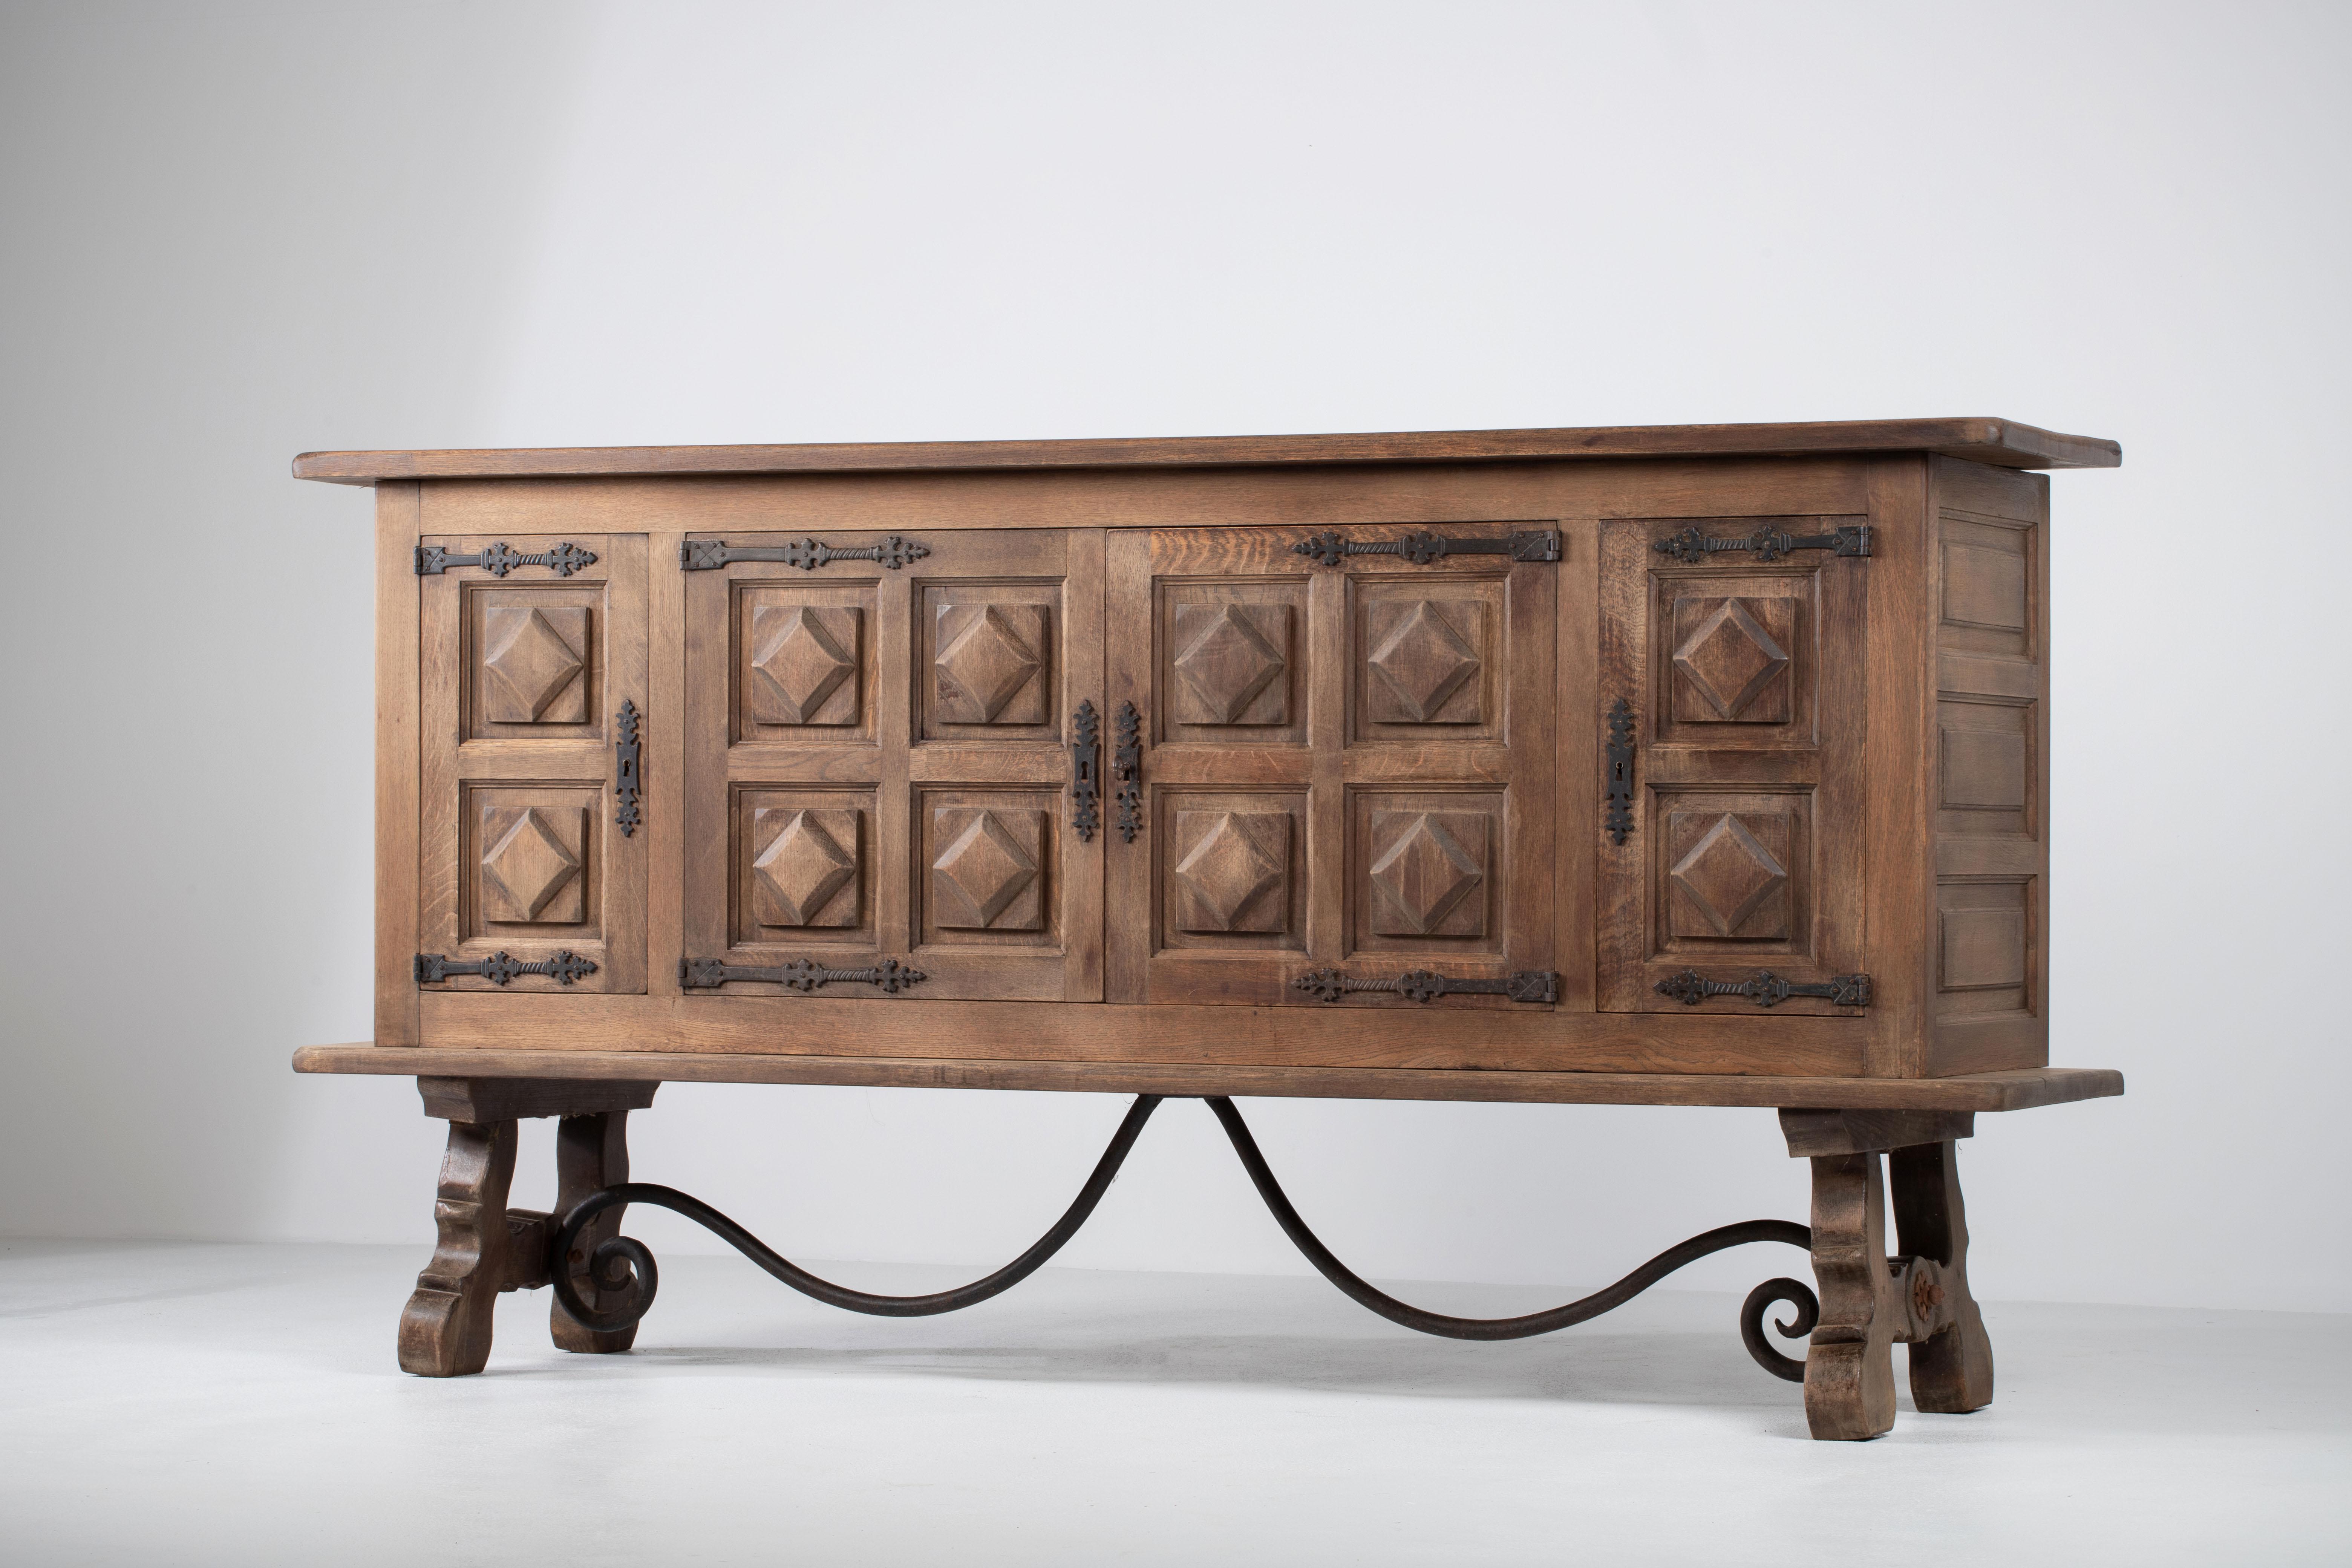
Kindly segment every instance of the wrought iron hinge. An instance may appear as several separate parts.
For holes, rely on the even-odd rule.
[[[1616,845],[1623,845],[1633,827],[1634,717],[1628,702],[1621,697],[1613,705],[1608,717],[1608,740],[1604,748],[1608,763],[1605,828]]]
[[[1836,975],[1822,982],[1793,982],[1761,969],[1747,979],[1736,982],[1707,979],[1694,969],[1687,969],[1656,984],[1655,992],[1692,1006],[1716,996],[1744,996],[1762,1007],[1772,1007],[1793,997],[1823,998],[1839,1006],[1867,1007],[1873,1000],[1872,980],[1868,974]]]
[[[1760,562],[1774,562],[1797,550],[1825,550],[1843,557],[1869,557],[1872,553],[1873,527],[1866,525],[1840,525],[1829,533],[1796,535],[1767,524],[1746,536],[1708,536],[1694,525],[1675,535],[1655,541],[1654,550],[1686,564],[1702,563],[1709,554],[1728,552],[1748,552]]]
[[[1074,808],[1073,826],[1081,842],[1090,842],[1099,826],[1098,799],[1098,773],[1100,755],[1097,713],[1090,700],[1083,700],[1074,715],[1074,741],[1071,746]]]
[[[597,554],[566,540],[549,551],[527,553],[516,552],[502,540],[475,554],[452,554],[442,545],[417,545],[415,551],[415,569],[417,575],[436,575],[455,567],[478,567],[500,579],[522,565],[549,566],[560,576],[567,577],[597,562]]]
[[[1519,971],[1498,978],[1457,978],[1429,971],[1413,971],[1396,975],[1370,978],[1352,977],[1337,968],[1321,968],[1292,979],[1291,985],[1329,1004],[1350,993],[1391,993],[1424,1004],[1451,994],[1501,994],[1515,1002],[1553,1004],[1558,1002],[1559,976],[1555,972]]]
[[[810,538],[778,546],[731,546],[721,541],[685,541],[680,545],[680,568],[688,572],[720,569],[734,562],[780,563],[810,572],[837,561],[873,561],[892,571],[931,553],[929,546],[892,534],[875,545],[848,548],[834,547]]]
[[[1418,531],[1390,541],[1359,542],[1333,531],[1321,531],[1294,544],[1291,549],[1318,565],[1336,566],[1346,557],[1356,555],[1393,555],[1417,565],[1430,565],[1453,554],[1502,554],[1516,562],[1557,563],[1561,560],[1560,536],[1557,530],[1514,531],[1507,536],[1458,537]]]
[[[731,964],[719,960],[687,958],[680,961],[679,982],[684,990],[716,989],[731,982],[756,982],[777,984],[808,994],[835,982],[868,984],[892,994],[929,979],[927,973],[895,958],[884,958],[877,965],[851,969],[832,969],[803,958],[774,965]]]
[[[641,820],[640,806],[641,776],[640,716],[632,700],[625,700],[616,718],[615,773],[616,824],[625,837],[632,837]]]
[[[1114,753],[1114,773],[1118,783],[1118,829],[1124,842],[1132,843],[1142,826],[1140,776],[1141,759],[1140,716],[1133,701],[1123,701],[1116,718],[1118,740]]]
[[[548,960],[520,962],[502,951],[478,961],[456,961],[440,954],[416,953],[415,960],[415,978],[419,984],[437,984],[453,977],[478,976],[503,987],[520,975],[546,975],[567,986],[598,971],[597,963],[568,950],[560,950]]]

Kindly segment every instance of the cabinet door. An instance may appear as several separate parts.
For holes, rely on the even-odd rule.
[[[1630,774],[1604,778],[1599,854],[1599,995],[1604,1012],[1696,1010],[1756,1015],[1769,981],[1751,994],[1705,994],[1702,984],[1749,984],[1763,973],[1798,985],[1817,985],[1863,971],[1865,578],[1871,561],[1820,549],[1706,551],[1703,542],[1753,539],[1766,528],[1797,540],[1832,539],[1862,517],[1615,520],[1602,522],[1600,710],[1589,721],[1630,752]],[[1831,997],[1794,995],[1770,1002],[1780,1013],[1851,1014]]]
[[[689,994],[757,996],[820,989],[825,996],[1098,1001],[1101,994],[1101,845],[1072,831],[1071,710],[1100,683],[1101,534],[1084,531],[946,531],[902,536],[866,534],[693,536],[685,545],[688,819],[684,925]],[[897,985],[889,960],[920,972],[921,980]]]
[[[646,835],[638,827],[635,780],[618,778],[632,739],[623,708],[637,721],[646,700],[646,540],[642,534],[582,534],[563,536],[430,537],[422,542],[420,908],[418,982],[431,990],[641,994],[646,988]]]
[[[1554,958],[1554,688],[1556,565],[1490,553],[1454,554],[1418,566],[1395,554],[1307,555],[1305,530],[1243,528],[1117,531],[1108,545],[1107,746],[1115,748],[1122,703],[1137,708],[1139,773],[1127,800],[1112,750],[1107,794],[1111,999],[1150,1002],[1401,1005],[1399,991],[1340,988],[1436,974],[1487,987],[1438,994],[1433,1006],[1510,1006],[1504,978],[1524,972],[1523,1002],[1548,995]],[[1416,529],[1381,524],[1348,530],[1352,543],[1391,543]],[[1528,523],[1446,524],[1448,534],[1503,539]]]

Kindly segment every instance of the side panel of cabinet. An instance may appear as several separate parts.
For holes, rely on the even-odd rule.
[[[1929,787],[1933,802],[1935,908],[1927,931],[1933,1024],[1926,1071],[1942,1075],[2047,1064],[2048,671],[2048,479],[1939,458],[1931,468],[1933,513],[1927,600],[1937,659]]]
[[[1422,970],[1473,981],[1557,968],[1554,830],[1557,564],[1465,553],[1423,566],[1380,555],[1320,566],[1296,550],[1297,529],[1173,529],[1114,532],[1108,548],[1109,718],[1131,701],[1140,716],[1141,780],[1133,838],[1115,827],[1107,849],[1112,1000],[1328,1006],[1296,983],[1310,970],[1334,968],[1368,981]],[[1528,1007],[1496,994],[1441,994],[1437,1007]],[[1357,992],[1339,1005],[1395,1006],[1392,993]],[[1410,530],[1386,525],[1349,531],[1362,542],[1391,539]],[[1495,535],[1538,523],[1460,525],[1465,533]]]
[[[1741,538],[1767,527],[1811,537],[1867,521],[1859,517],[1616,519],[1603,522],[1599,728],[1625,702],[1619,731],[1633,746],[1630,821],[1600,826],[1600,1003],[1604,1011],[1754,1015],[1762,1010],[1750,996],[1723,994],[1691,1002],[1690,977],[1737,984],[1764,972],[1791,983],[1813,984],[1864,971],[1865,603],[1867,561],[1800,550],[1770,562],[1728,549],[1690,562],[1658,547],[1695,529],[1705,539]],[[1772,1008],[1781,1015],[1853,1015],[1826,998],[1791,997]]]
[[[809,568],[781,561],[743,561],[685,574],[688,826],[684,890],[686,956],[761,969],[803,962],[856,972],[894,958],[925,975],[902,994],[920,999],[1097,1000],[1101,996],[1101,844],[1078,837],[1071,825],[1070,710],[1100,689],[1101,536],[1098,531],[1044,530],[927,532],[924,555],[899,566],[848,558]],[[790,986],[738,978],[709,992],[734,998],[785,994]],[[730,546],[758,549],[792,545],[799,536],[729,532]],[[824,542],[844,552],[875,547],[883,536],[828,531]],[[837,981],[821,986],[827,997],[887,996],[864,983]]]
[[[587,973],[458,974],[428,983],[434,990],[627,994],[646,988],[647,838],[616,777],[625,742],[621,709],[643,711],[647,677],[646,541],[643,534],[425,536],[424,545],[476,561],[420,578],[420,753],[417,951],[468,964],[503,956],[525,966],[574,955],[596,966]],[[551,552],[563,558],[562,567],[508,559]],[[566,549],[593,556],[577,564]]]

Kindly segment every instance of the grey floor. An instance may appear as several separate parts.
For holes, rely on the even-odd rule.
[[[877,1321],[818,1308],[730,1258],[665,1258],[660,1301],[630,1356],[567,1357],[547,1346],[545,1293],[505,1297],[488,1373],[446,1383],[403,1377],[392,1365],[392,1322],[422,1258],[412,1248],[0,1244],[0,1560],[9,1564],[792,1563],[818,1564],[1310,1563],[2344,1563],[2352,1561],[2352,1317],[2033,1305],[1989,1305],[2001,1392],[1976,1416],[1902,1415],[1894,1435],[1865,1446],[1809,1442],[1796,1388],[1758,1372],[1737,1342],[1734,1297],[1660,1292],[1598,1322],[1538,1341],[1485,1346],[1423,1339],[1367,1316],[1315,1279],[1048,1270],[998,1302],[948,1319]],[[1528,1291],[1422,1285],[1417,1299],[1455,1311],[1527,1310]],[[867,1266],[842,1271],[869,1289],[938,1289],[958,1271]]]

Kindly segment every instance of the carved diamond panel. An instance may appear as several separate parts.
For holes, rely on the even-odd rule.
[[[483,918],[490,922],[576,924],[584,919],[584,885],[581,851],[584,840],[586,812],[581,808],[548,806],[515,807],[484,806],[479,884]]]
[[[1476,600],[1395,600],[1376,602],[1369,606],[1367,626],[1370,679],[1365,683],[1370,719],[1381,723],[1478,723],[1483,718],[1482,646],[1485,639],[1485,605]]]
[[[580,605],[489,605],[483,610],[482,646],[484,716],[489,722],[575,724],[587,722],[588,682],[583,678],[587,643],[588,609]]]
[[[1675,894],[1670,928],[1675,936],[1766,939],[1786,938],[1790,930],[1787,857],[1790,837],[1788,817],[1725,813],[1717,815],[1667,874]],[[1683,842],[1703,816],[1675,814],[1668,827],[1674,842]]]
[[[936,717],[950,722],[973,724],[1034,724],[1045,721],[1045,681],[1043,678],[1047,640],[1047,611],[1042,605],[992,604],[943,604],[937,608],[934,679]]]
[[[1206,810],[1175,812],[1177,922],[1181,931],[1225,932],[1281,932],[1286,928],[1291,816],[1287,812],[1258,813]]]
[[[1734,597],[1709,599],[1691,597],[1675,601],[1675,623],[1678,638],[1671,662],[1682,679],[1676,717],[1690,721],[1786,722],[1790,715],[1790,656],[1783,640],[1793,627],[1793,600],[1748,600]],[[1779,623],[1779,637],[1769,623]]]
[[[1384,935],[1419,936],[1436,935],[1479,936],[1486,934],[1486,897],[1490,818],[1484,814],[1419,811],[1375,811],[1370,816],[1370,882],[1376,895],[1370,930]]]
[[[830,927],[856,925],[860,914],[857,886],[860,814],[853,809],[756,809],[753,815],[753,843],[762,845],[752,862],[753,916],[760,925],[772,927]]]
[[[1187,602],[1176,605],[1173,624],[1178,722],[1202,725],[1284,724],[1289,720],[1287,672],[1291,607],[1287,605]]]
[[[860,695],[858,679],[861,611],[856,607],[795,605],[762,605],[753,607],[751,634],[751,716],[759,723],[783,725],[845,725],[858,722]]]
[[[968,807],[934,808],[931,843],[939,847],[930,867],[932,920],[942,928],[1002,931],[1037,931],[1044,925],[1040,855],[1045,821],[1043,812]]]

